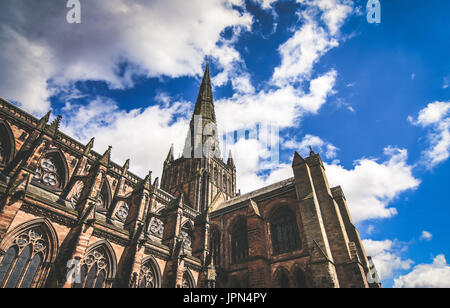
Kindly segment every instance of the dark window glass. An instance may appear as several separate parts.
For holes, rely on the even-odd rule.
[[[241,262],[247,259],[248,255],[248,248],[247,227],[245,221],[242,220],[236,224],[233,230],[231,239],[232,253],[232,262],[237,263]]]
[[[21,288],[30,288],[33,282],[35,276],[42,262],[42,258],[41,254],[36,254],[31,261],[27,271],[21,284]]]
[[[0,265],[0,286],[4,284],[4,280],[9,271],[11,267],[12,262],[13,262],[17,255],[17,248],[15,247],[10,247],[7,251],[3,258],[3,259]]]
[[[103,286],[105,278],[105,273],[103,270],[98,274],[97,279],[95,284],[95,288],[103,288]]]
[[[85,288],[93,288],[94,281],[97,275],[97,266],[95,263],[94,266],[92,266],[88,274],[85,285]]]
[[[16,288],[19,281],[30,258],[32,250],[32,245],[27,245],[19,256],[15,265],[7,282],[5,286],[5,288]]]
[[[273,254],[275,255],[283,253],[301,249],[301,242],[296,220],[295,215],[288,210],[283,209],[274,214],[270,220],[270,226],[272,241]]]

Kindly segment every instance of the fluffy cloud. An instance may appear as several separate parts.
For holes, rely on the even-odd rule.
[[[275,68],[272,78],[272,82],[277,85],[283,85],[295,82],[300,82],[311,76],[314,64],[318,62],[320,58],[331,49],[339,46],[338,37],[339,30],[347,18],[353,11],[353,2],[345,0],[297,0],[297,2],[307,5],[307,9],[299,13],[303,25],[294,33],[292,37],[279,47],[279,52],[281,56],[281,65]],[[319,18],[325,23],[326,27],[319,26],[318,19]]]
[[[388,218],[396,214],[397,210],[389,206],[390,202],[396,198],[401,193],[408,190],[417,188],[421,182],[412,175],[412,166],[407,164],[407,151],[403,149],[388,147],[383,152],[390,158],[383,162],[377,162],[379,160],[366,158],[356,161],[353,169],[349,170],[338,164],[325,164],[330,185],[334,186],[341,185],[346,195],[352,217],[355,222],[359,222],[364,220],[380,218]]]
[[[442,254],[435,257],[432,264],[420,264],[414,267],[411,272],[403,276],[394,279],[394,287],[397,288],[450,288],[450,267],[447,263],[445,256]]]
[[[290,164],[277,164],[276,167],[272,167],[269,172],[262,174],[259,173],[265,168],[262,159],[270,154],[267,149],[260,140],[252,139],[246,139],[242,138],[234,144],[229,147],[233,154],[237,172],[237,184],[242,193],[246,193],[289,178],[293,176],[293,172]]]
[[[397,241],[386,240],[382,241],[377,241],[369,239],[364,239],[363,244],[367,255],[372,257],[374,263],[380,277],[383,280],[389,279],[393,277],[394,273],[398,270],[409,270],[414,261],[408,259],[406,260],[402,259],[401,254],[407,247]]]
[[[169,150],[171,143],[174,143],[175,153],[181,152],[188,129],[188,119],[174,116],[189,113],[190,104],[185,102],[175,102],[170,105],[166,104],[152,106],[142,109],[135,109],[127,112],[118,108],[115,102],[107,98],[98,97],[85,105],[67,103],[63,111],[62,131],[85,142],[95,135],[96,140],[94,148],[98,153],[103,153],[109,145],[113,146],[112,155],[113,160],[119,164],[130,158],[130,169],[142,177],[152,170],[155,176],[160,176],[162,169],[162,164]]]
[[[228,28],[236,32],[250,29],[252,22],[251,15],[234,10],[232,5],[242,6],[243,2],[239,0],[213,0],[209,1],[195,0],[187,2],[160,0],[151,1],[137,0],[119,0],[82,2],[81,24],[68,24],[66,20],[67,8],[57,0],[46,1],[45,3],[21,0],[0,2],[0,38],[8,43],[4,47],[0,56],[1,80],[0,91],[1,95],[14,101],[18,101],[32,111],[41,112],[49,108],[48,98],[51,94],[47,82],[56,87],[78,80],[105,80],[111,87],[120,88],[132,86],[134,75],[175,77],[200,74],[204,55],[211,54],[216,57],[220,63],[227,63],[230,53],[218,51],[222,31]]]
[[[426,128],[430,130],[429,134],[427,136],[430,146],[423,153],[424,159],[420,160],[425,163],[428,168],[431,168],[444,161],[449,158],[450,154],[450,102],[434,102],[429,104],[423,109],[419,113],[416,119],[410,116],[408,119],[412,124]]]
[[[317,113],[320,108],[325,104],[328,96],[334,94],[333,88],[335,83],[337,74],[335,70],[332,70],[327,73],[318,77],[310,82],[310,89],[309,93],[305,93],[291,86],[289,86],[267,91],[260,91],[259,93],[246,95],[235,95],[230,98],[223,99],[216,101],[216,113],[218,117],[218,122],[224,132],[252,127],[259,123],[267,125],[276,125],[281,129],[298,125],[298,121],[299,117],[307,113]]]
[[[336,157],[338,148],[332,144],[324,141],[320,137],[307,134],[303,138],[300,142],[293,140],[287,140],[283,143],[283,147],[287,149],[292,149],[297,151],[303,156],[309,156],[309,146],[311,146],[315,152],[319,152],[324,154],[327,159],[332,159]]]
[[[0,30],[0,41],[5,42],[2,46],[2,51],[0,54],[0,65],[2,68],[0,71],[0,96],[17,102],[20,106],[30,112],[40,114],[50,109],[50,103],[48,99],[52,92],[47,88],[47,80],[53,69],[51,62],[51,51],[44,45],[29,40],[18,33],[11,27],[4,25]],[[43,63],[48,65],[41,65]]]
[[[279,47],[279,52],[281,56],[281,65],[275,68],[272,78],[272,82],[279,86],[285,85],[290,83],[302,81],[310,76],[314,65],[319,59],[323,55],[332,48],[338,46],[338,42],[335,38],[330,38],[327,31],[317,25],[312,19],[308,18],[306,23],[287,41]]]
[[[433,237],[433,236],[430,232],[426,231],[422,231],[420,239],[423,240],[427,241],[431,241]]]
[[[273,3],[277,1],[278,0],[253,0],[257,3],[264,9],[267,9],[271,8]]]
[[[297,0],[297,2],[309,5],[310,6],[316,7],[322,11],[321,18],[328,28],[331,34],[333,35],[337,33],[347,17],[353,12],[353,1],[349,0]]]

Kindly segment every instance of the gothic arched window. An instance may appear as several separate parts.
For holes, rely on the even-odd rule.
[[[125,222],[125,221],[128,216],[129,208],[127,204],[128,203],[126,203],[122,201],[121,203],[120,201],[118,205],[119,207],[115,215],[120,221]]]
[[[275,255],[283,253],[301,249],[301,242],[297,224],[296,217],[292,212],[286,209],[280,209],[270,218],[270,229],[271,233],[273,254]]]
[[[35,171],[34,181],[38,182],[52,188],[63,188],[64,184],[65,176],[63,162],[59,154],[54,152],[47,155],[41,160],[39,165]]]
[[[40,269],[49,251],[49,244],[46,239],[43,232],[40,227],[36,227],[24,231],[17,236],[12,244],[6,252],[0,264],[0,286],[6,288],[29,288],[32,286],[36,276]]]
[[[112,266],[113,266],[110,254],[108,249],[103,245],[102,245],[90,250],[80,262],[80,280],[75,282],[74,287],[77,288],[104,288],[109,287],[107,283],[107,278],[111,276]]]
[[[150,225],[150,230],[151,234],[159,238],[162,238],[164,230],[164,224],[161,220],[156,217],[154,217],[151,222]]]
[[[212,233],[210,244],[211,249],[211,253],[213,260],[215,266],[220,266],[220,233],[218,230],[214,230]]]
[[[182,244],[185,249],[192,250],[192,233],[193,235],[192,227],[187,222],[182,228],[180,232],[180,236],[181,238]]]
[[[248,240],[246,220],[242,219],[233,226],[231,237],[232,263],[239,263],[246,260],[248,257]]]
[[[108,189],[107,179],[105,178],[103,183],[102,188],[98,197],[96,205],[97,206],[97,210],[102,211],[106,211],[109,206],[110,200],[110,190]]]
[[[158,288],[159,286],[159,280],[158,273],[156,269],[156,266],[152,260],[149,260],[142,265],[140,271],[140,275],[138,287],[141,288]]]

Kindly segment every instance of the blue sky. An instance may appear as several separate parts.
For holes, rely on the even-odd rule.
[[[308,156],[310,145],[323,156],[331,185],[341,185],[368,252],[372,254],[386,287],[450,286],[449,245],[450,239],[448,198],[450,135],[450,63],[447,59],[450,46],[450,1],[381,0],[381,24],[368,23],[366,19],[366,0],[298,0],[160,1],[81,1],[81,24],[66,23],[67,8],[56,0],[38,4],[25,0],[0,3],[1,30],[2,50],[0,57],[0,95],[38,116],[50,109],[64,117],[61,130],[84,142],[96,135],[95,149],[102,153],[109,144],[113,146],[113,159],[120,164],[131,157],[131,170],[142,177],[150,170],[159,175],[171,142],[181,152],[189,120],[198,91],[206,58],[210,59],[219,128],[224,132],[253,128],[257,125],[269,123],[279,127],[280,163],[266,165],[267,152],[259,140],[240,140],[230,146],[237,164],[239,187],[245,192],[291,176],[290,163],[294,150]]]

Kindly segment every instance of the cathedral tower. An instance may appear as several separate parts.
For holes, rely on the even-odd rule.
[[[164,163],[161,186],[161,188],[176,196],[184,194],[186,202],[194,209],[201,212],[207,210],[212,203],[220,199],[227,200],[235,196],[236,186],[236,171],[234,163],[230,152],[227,163],[222,160],[215,113],[209,67],[208,61],[205,70],[186,139],[183,154],[181,158],[175,160],[173,146],[172,146]]]

